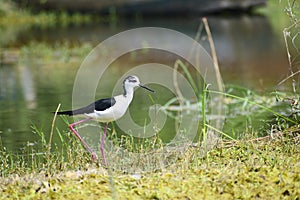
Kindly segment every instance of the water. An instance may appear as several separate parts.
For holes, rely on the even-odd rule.
[[[63,110],[71,108],[72,92],[75,76],[82,60],[59,62],[55,60],[42,60],[29,54],[25,60],[0,64],[0,136],[3,144],[8,150],[17,151],[28,141],[33,142],[39,138],[31,132],[33,125],[42,130],[48,135],[53,117],[52,113],[60,102]],[[222,77],[225,84],[238,84],[262,93],[274,90],[278,82],[287,76],[289,72],[285,48],[281,33],[276,32],[268,17],[256,15],[250,16],[246,15],[230,17],[212,16],[208,18],[216,48]],[[11,47],[18,47],[35,42],[44,42],[54,44],[67,41],[72,44],[89,42],[94,45],[115,34],[128,29],[146,26],[158,26],[176,30],[195,38],[201,20],[197,16],[187,17],[152,18],[131,20],[121,19],[115,23],[94,24],[81,26],[57,27],[42,29],[35,27],[15,31],[12,36],[10,32],[3,30],[3,37],[7,36],[7,40],[3,39],[0,40],[2,48]],[[97,98],[101,98],[109,96],[114,85],[120,76],[136,64],[141,62],[138,57],[128,56],[116,62],[106,73],[107,78],[99,83]],[[166,55],[159,53],[149,60],[171,64],[174,59],[173,55]],[[138,99],[144,98],[147,103],[151,104],[149,97],[140,90],[133,104],[138,104],[133,108],[140,110]],[[56,124],[61,130],[67,131],[67,125],[58,117]],[[162,104],[172,97],[172,93],[155,100]],[[167,131],[172,132],[174,122],[168,122],[172,126],[166,127]],[[203,45],[208,49],[208,44],[204,42]],[[147,111],[143,115],[147,120]],[[57,59],[61,58],[58,52]],[[143,120],[137,123],[143,124]]]

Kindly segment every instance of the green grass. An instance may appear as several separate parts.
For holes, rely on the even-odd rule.
[[[55,159],[58,154],[57,151],[44,165],[56,165],[55,170],[50,172],[43,168],[37,171],[28,171],[24,168],[24,173],[11,173],[5,177],[1,177],[0,191],[2,199],[10,198],[39,199],[54,198],[59,199],[90,198],[113,199],[111,198],[126,199],[238,199],[299,199],[300,191],[300,162],[299,134],[297,138],[287,134],[280,137],[260,141],[252,140],[239,141],[235,143],[222,142],[204,157],[200,156],[198,148],[192,147],[179,156],[175,163],[155,171],[141,172],[133,174],[123,173],[119,171],[108,171],[102,168],[89,164],[88,159],[83,159],[85,154],[79,149],[72,150],[73,164],[68,164]],[[62,167],[57,164],[70,165],[66,168]],[[82,156],[73,151],[83,153]],[[70,147],[74,148],[71,141]]]
[[[24,27],[33,26],[38,26],[44,28],[48,27],[59,26],[63,27],[72,24],[79,25],[98,22],[99,21],[107,21],[108,17],[104,17],[97,15],[77,13],[68,13],[65,11],[56,11],[48,12],[44,11],[34,12],[29,9],[20,8],[10,0],[0,0],[0,25],[5,26],[20,26]]]
[[[68,63],[76,61],[78,62],[82,62],[86,55],[88,55],[93,48],[93,47],[90,43],[86,42],[79,45],[74,44],[70,44],[72,43],[65,41],[67,42],[52,44],[40,43],[36,42],[32,42],[26,45],[22,46],[19,50],[19,58],[22,59],[29,57],[33,57],[38,61],[48,62],[55,63]]]

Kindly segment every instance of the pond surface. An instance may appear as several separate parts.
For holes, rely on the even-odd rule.
[[[4,63],[0,65],[0,136],[3,144],[8,150],[17,151],[28,141],[33,142],[39,138],[31,132],[33,124],[47,136],[50,130],[54,111],[60,102],[62,106],[61,110],[72,108],[72,93],[75,76],[84,58],[65,60],[58,48],[56,57],[44,58],[44,60],[30,54],[17,62]],[[208,19],[215,44],[222,77],[225,84],[236,84],[262,93],[274,90],[279,82],[289,74],[287,58],[282,34],[276,30],[267,16],[257,15],[243,15],[231,17],[209,16]],[[81,26],[55,27],[43,29],[36,27],[28,28],[11,33],[9,29],[2,29],[1,48],[17,48],[33,43],[47,43],[51,45],[67,42],[76,45],[87,42],[95,46],[100,42],[120,32],[133,28],[150,26],[167,28],[177,30],[195,39],[201,21],[199,17],[193,16],[189,17],[180,17],[133,19],[121,19],[113,23],[93,24]],[[118,61],[104,73],[107,78],[99,83],[97,98],[109,97],[117,80],[135,64],[141,63],[138,57],[130,55]],[[151,100],[145,91],[138,89],[133,104],[151,104]],[[151,62],[160,62],[172,65],[174,58],[163,53],[156,53],[154,58],[149,58]],[[173,95],[167,91],[157,88],[167,95],[154,100],[158,103],[165,104]],[[68,131],[67,124],[59,117],[55,125],[61,130]],[[210,49],[207,43],[203,42],[203,47]],[[169,127],[165,129],[172,132],[173,127]],[[143,108],[135,106],[136,111]],[[122,89],[120,85],[119,92]],[[147,110],[145,114],[147,119]],[[140,123],[144,123],[144,119]]]

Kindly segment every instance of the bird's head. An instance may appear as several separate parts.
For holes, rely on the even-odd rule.
[[[123,86],[125,90],[126,91],[137,86],[141,87],[148,90],[152,92],[153,92],[155,91],[141,84],[138,77],[136,76],[131,75],[131,76],[126,77],[123,82]]]

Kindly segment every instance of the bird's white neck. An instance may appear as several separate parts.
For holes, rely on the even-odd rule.
[[[132,99],[134,92],[134,88],[132,87],[124,86],[124,94],[123,92],[124,97],[131,97]]]

